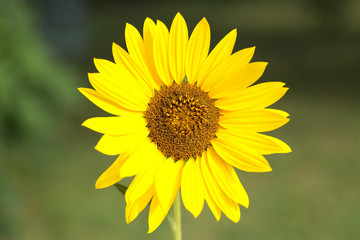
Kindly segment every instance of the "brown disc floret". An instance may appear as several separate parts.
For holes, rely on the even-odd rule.
[[[186,160],[193,156],[200,156],[210,145],[210,140],[213,139],[218,128],[219,116],[219,109],[214,104],[214,100],[210,98],[208,94],[200,89],[197,85],[184,82],[180,84],[175,83],[169,86],[162,87],[154,96],[149,103],[145,115],[147,126],[150,131],[149,137],[157,144],[159,150],[167,157],[172,157],[176,161],[181,159]]]

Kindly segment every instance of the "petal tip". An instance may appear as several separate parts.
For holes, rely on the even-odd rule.
[[[119,45],[114,42],[112,42],[112,49],[117,48],[115,47],[119,47],[117,46]]]
[[[207,21],[206,17],[203,17],[200,22],[204,24],[208,25],[208,21]]]
[[[101,189],[105,188],[103,184],[101,182],[100,183],[98,179],[95,184],[95,189]]]
[[[81,126],[86,127],[87,127],[86,124],[88,123],[89,119],[85,120],[81,125]]]
[[[197,212],[199,213],[192,213],[195,219],[199,216],[201,212]]]
[[[136,29],[132,24],[128,23],[126,23],[125,28],[125,35],[126,33],[126,32],[131,31],[135,29]]]
[[[87,89],[83,87],[79,87],[79,88],[76,89],[81,93],[82,93],[87,90],[84,89]]]
[[[97,144],[94,148],[95,150],[101,152],[99,149],[98,145],[100,144]]]
[[[282,152],[283,153],[291,153],[292,151],[292,149],[290,148],[291,147],[286,144],[286,146],[284,146],[284,148]]]
[[[182,14],[179,12],[177,12],[175,16],[175,18],[179,17],[183,18]]]
[[[93,62],[95,63],[99,61],[101,59],[94,57],[93,58]]]
[[[157,229],[158,226],[150,226],[149,224],[149,228],[147,234],[149,234],[153,232]]]
[[[126,212],[126,216],[125,219],[127,224],[129,224],[134,220],[132,219],[131,219],[130,215],[130,210],[128,210],[129,212]]]
[[[248,196],[246,193],[246,200],[242,203],[240,204],[247,209],[249,208],[249,205],[250,201]]]

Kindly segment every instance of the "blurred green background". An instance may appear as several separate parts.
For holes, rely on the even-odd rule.
[[[107,116],[79,94],[76,87],[90,87],[86,72],[95,72],[92,57],[111,59],[111,43],[116,42],[124,47],[124,30],[126,21],[141,29],[144,18],[160,19],[170,26],[172,19],[179,10],[187,21],[190,32],[202,17],[208,18],[212,32],[212,48],[226,33],[235,28],[239,29],[235,50],[256,45],[255,60],[269,61],[269,65],[261,81],[284,81],[290,89],[286,96],[273,106],[290,112],[291,122],[271,134],[285,140],[293,148],[293,153],[268,156],[274,172],[260,174],[237,172],[250,197],[249,210],[242,208],[242,219],[236,225],[223,216],[218,224],[207,207],[196,220],[183,208],[183,223],[184,239],[327,239],[360,239],[360,207],[360,152],[360,78],[360,0],[330,0],[222,1],[134,2],[130,1],[42,0],[31,1],[19,0],[0,0],[0,239],[8,240],[97,239],[172,239],[167,220],[152,234],[147,234],[147,209],[132,223],[127,226],[124,215],[125,203],[122,195],[113,187],[102,190],[94,190],[95,180],[116,158],[100,154],[93,149],[101,135],[79,126],[86,119],[93,116]]]

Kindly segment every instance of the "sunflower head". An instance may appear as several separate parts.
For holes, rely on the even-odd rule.
[[[179,12],[173,20],[170,30],[159,20],[155,23],[149,17],[145,20],[142,37],[133,25],[127,24],[125,30],[125,38],[128,51],[113,43],[114,62],[98,59],[94,60],[98,73],[89,73],[89,80],[94,89],[86,88],[79,89],[88,99],[105,111],[113,115],[109,117],[97,117],[86,120],[83,125],[103,135],[95,148],[105,154],[118,156],[114,163],[100,176],[96,183],[96,188],[104,188],[112,185],[126,177],[135,176],[125,195],[126,205],[126,222],[132,222],[150,201],[149,224],[149,232],[154,231],[161,223],[167,214],[179,189],[185,208],[196,217],[201,213],[205,200],[218,221],[222,212],[232,221],[237,222],[240,218],[240,205],[248,207],[249,199],[233,167],[249,172],[264,172],[272,170],[264,156],[268,154],[291,152],[290,148],[281,140],[262,134],[280,127],[289,121],[287,112],[268,108],[272,104],[281,98],[287,90],[282,82],[270,82],[253,85],[262,75],[267,65],[265,62],[250,62],[254,52],[254,47],[244,49],[233,53],[237,30],[230,31],[209,54],[210,38],[210,27],[205,17],[199,22],[189,37],[186,22]]]

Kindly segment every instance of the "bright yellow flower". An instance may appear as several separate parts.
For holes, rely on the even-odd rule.
[[[89,73],[89,80],[94,89],[84,88],[79,89],[88,99],[105,111],[116,116],[106,117],[97,117],[86,120],[83,125],[95,131],[104,134],[94,149],[108,155],[119,155],[115,162],[100,176],[96,183],[96,188],[104,188],[112,185],[126,177],[135,176],[125,195],[126,205],[126,219],[128,223],[134,220],[150,201],[149,232],[154,231],[161,223],[171,207],[175,197],[180,189],[184,206],[196,217],[201,213],[205,201],[218,221],[222,212],[234,222],[238,222],[240,218],[239,204],[248,208],[249,199],[233,167],[248,172],[266,172],[272,170],[263,155],[290,152],[290,148],[283,142],[275,138],[262,134],[280,127],[289,121],[288,114],[282,111],[266,108],[282,97],[287,90],[282,82],[269,82],[250,86],[260,78],[267,66],[265,62],[250,62],[256,48],[248,48],[232,53],[237,33],[235,29],[226,35],[209,54],[210,38],[210,27],[205,17],[197,24],[189,39],[187,24],[179,12],[173,20],[170,30],[160,21],[155,24],[149,17],[144,22],[143,36],[130,24],[126,24],[125,35],[128,52],[113,43],[113,54],[115,63],[100,59],[94,59],[95,65],[99,73]]]

